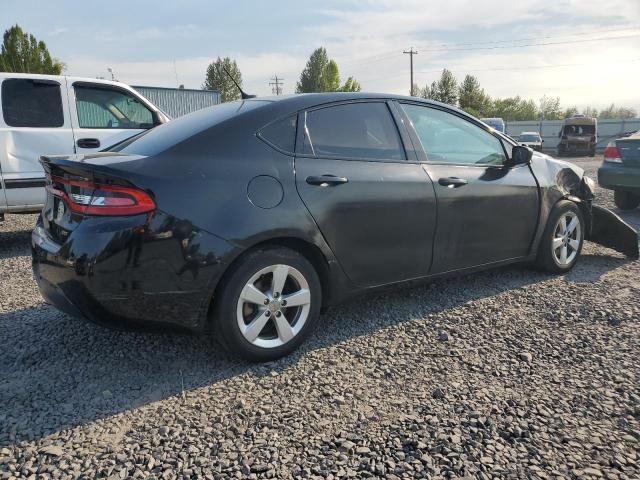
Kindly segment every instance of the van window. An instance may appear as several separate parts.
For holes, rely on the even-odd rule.
[[[50,128],[62,127],[64,123],[60,86],[57,82],[49,80],[15,79],[6,79],[2,84],[1,92],[3,117],[6,125],[13,127]]]
[[[79,127],[95,129],[148,129],[154,127],[153,113],[134,96],[124,91],[100,87],[80,86],[74,85],[75,92]]]

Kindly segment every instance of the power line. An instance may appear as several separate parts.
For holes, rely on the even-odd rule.
[[[414,51],[413,47],[411,47],[409,51],[403,51],[403,54],[409,54],[410,56],[410,90],[409,88],[410,96],[414,94],[413,90],[414,85],[413,76],[413,56],[418,54],[418,50]]]
[[[277,74],[272,78],[270,83],[269,81],[269,85],[272,86],[272,93],[276,95],[280,95],[282,92],[283,79],[278,77]]]
[[[436,52],[467,50],[466,48],[455,48],[459,47],[524,42],[531,40],[547,40],[557,38],[561,38],[599,34],[614,33],[634,31],[635,35],[630,35],[579,40],[569,40],[568,43],[573,43],[595,41],[614,39],[629,38],[639,35],[637,31],[640,26],[635,26],[622,29],[614,29],[584,32],[578,32],[569,34],[539,37],[521,37],[516,39],[506,40],[483,41],[467,43],[461,43],[439,44],[438,46],[443,48],[434,48],[434,45],[420,47],[421,51]],[[345,65],[349,66],[362,65],[395,57],[395,51],[389,50],[366,57],[361,57],[352,61],[340,62],[341,67]],[[552,45],[566,43],[564,42],[545,42],[511,46],[497,47],[498,48],[523,48],[533,46]],[[494,49],[487,47],[475,47],[468,50]]]

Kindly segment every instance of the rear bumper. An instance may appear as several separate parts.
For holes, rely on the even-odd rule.
[[[96,218],[83,221],[69,236],[63,245],[56,244],[39,220],[32,234],[32,262],[34,276],[44,299],[65,313],[106,326],[124,329],[152,328],[169,326],[198,331],[205,327],[207,310],[216,284],[225,266],[221,260],[232,248],[227,242],[212,235],[198,230],[186,223],[158,213],[150,222],[145,215],[115,219]]]
[[[634,168],[626,166],[623,164],[615,164],[607,162],[603,162],[602,166],[598,170],[598,182],[601,187],[606,189],[626,191],[640,194],[640,168]]]

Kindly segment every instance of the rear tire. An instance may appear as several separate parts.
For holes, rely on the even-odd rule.
[[[539,246],[536,265],[541,270],[552,273],[565,273],[573,268],[580,255],[584,239],[585,224],[581,210],[574,202],[563,200],[556,204],[549,217]]]
[[[321,284],[317,273],[311,263],[298,252],[283,247],[270,247],[249,252],[223,279],[218,295],[214,300],[213,319],[213,332],[218,342],[232,354],[254,362],[271,361],[291,353],[308,337],[318,322],[322,299]]]
[[[619,209],[624,210],[632,210],[636,208],[640,205],[640,195],[633,194],[629,192],[616,190],[614,193],[614,202]]]

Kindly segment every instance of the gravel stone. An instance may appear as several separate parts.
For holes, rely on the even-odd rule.
[[[207,479],[239,478],[308,479],[368,478],[565,479],[640,479],[638,444],[640,437],[640,303],[640,263],[586,241],[580,263],[565,276],[549,276],[518,265],[419,286],[394,288],[326,311],[316,334],[291,356],[262,366],[236,361],[214,347],[208,339],[190,335],[112,331],[69,317],[43,302],[32,277],[29,241],[36,215],[7,215],[0,233],[0,478]],[[640,211],[620,212],[613,207],[612,193],[599,189],[596,200],[640,229]],[[594,176],[600,159],[572,159]]]

